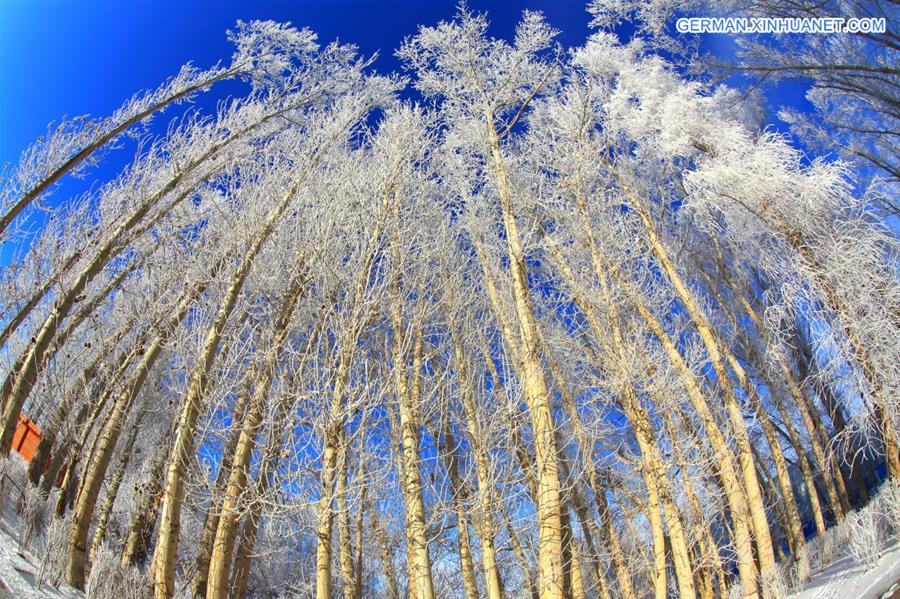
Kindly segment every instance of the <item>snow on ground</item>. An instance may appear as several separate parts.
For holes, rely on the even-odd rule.
[[[38,590],[37,581],[40,574],[42,540],[35,541],[39,551],[25,551],[24,556],[18,552],[19,544],[18,536],[20,528],[18,519],[11,510],[6,509],[0,519],[0,599],[25,599],[36,598],[77,599],[85,597],[82,593],[73,589],[62,582],[55,588],[45,581]]]
[[[895,542],[884,554],[874,569],[867,571],[861,566],[854,562],[848,551],[844,551],[840,557],[820,571],[813,574],[810,580],[799,593],[792,595],[790,599],[879,599],[883,597],[892,597],[900,577],[900,542]]]

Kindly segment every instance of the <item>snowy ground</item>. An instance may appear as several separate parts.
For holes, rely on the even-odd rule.
[[[837,559],[813,575],[801,592],[791,595],[790,599],[900,599],[900,539],[886,550],[875,568],[867,571],[852,559],[847,546]],[[43,538],[38,538],[31,549],[22,553],[18,552],[19,544],[20,519],[11,506],[7,505],[5,510],[0,510],[0,599],[29,599],[33,597],[64,599],[84,599],[84,594],[60,582],[54,586],[49,575],[45,575],[43,584],[38,588],[38,580],[41,576],[41,562],[43,555]]]
[[[41,562],[41,555],[28,550],[23,554],[18,553],[18,520],[7,508],[0,519],[0,599],[25,599],[35,597],[47,597],[61,599],[73,599],[84,598],[83,594],[62,583],[55,588],[45,581],[40,590],[37,585]]]
[[[847,552],[819,572],[815,573],[801,592],[791,596],[791,599],[879,599],[892,596],[900,587],[900,542],[898,542],[885,552],[877,566],[868,572],[854,562]]]

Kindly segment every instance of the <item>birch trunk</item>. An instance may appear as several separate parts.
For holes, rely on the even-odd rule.
[[[68,285],[64,293],[55,301],[54,306],[17,362],[19,366],[9,372],[3,386],[3,429],[0,435],[0,455],[9,451],[19,412],[37,381],[37,377],[46,364],[48,352],[63,322],[82,297],[87,286],[115,257],[119,255],[136,239],[148,231],[167,214],[191,195],[193,187],[177,195],[142,224],[146,216],[167,196],[176,191],[182,180],[220,152],[234,141],[243,137],[256,128],[284,112],[280,110],[266,115],[257,121],[214,144],[175,175],[158,191],[142,201],[139,206],[122,221],[103,242],[79,273]],[[213,175],[218,169],[214,167],[199,175],[201,182]]]
[[[339,555],[338,554],[344,599],[354,599],[356,588],[351,531],[350,507],[347,499],[348,493],[349,462],[350,458],[349,449],[345,444],[341,452],[340,466],[337,483],[336,498],[338,525]]]
[[[806,429],[811,448],[821,471],[829,500],[837,520],[841,521],[844,516],[841,502],[833,480],[828,474],[827,462],[823,448],[818,437],[816,427],[800,386],[789,364],[780,352],[776,352],[780,369]],[[768,333],[760,317],[745,295],[726,271],[723,275],[730,287],[737,296],[744,310],[752,321],[757,332],[767,344],[771,343]],[[802,452],[801,464],[811,500],[818,535],[824,534],[824,523],[815,485],[810,486],[812,477],[805,472],[810,469],[805,452],[799,442],[794,445],[799,448],[798,457]],[[794,430],[780,400],[776,399],[784,421],[788,427],[789,433]]]
[[[521,379],[534,435],[537,471],[539,548],[538,572],[541,599],[562,599],[564,592],[564,579],[562,557],[561,502],[554,420],[550,398],[541,363],[539,344],[537,338],[538,328],[528,286],[524,254],[513,208],[511,190],[493,116],[489,110],[485,115],[493,169],[500,198],[501,210],[512,277],[515,308],[518,321],[521,346]]]
[[[738,450],[738,458],[743,478],[743,482],[757,548],[757,554],[761,573],[765,574],[775,567],[774,550],[756,470],[751,453],[748,432],[738,400],[723,358],[724,347],[719,341],[715,331],[693,294],[681,277],[657,233],[650,215],[632,194],[635,209],[643,224],[652,252],[671,283],[682,304],[694,323],[715,372],[717,382],[722,391],[725,405]],[[632,193],[625,187],[626,193]]]
[[[222,500],[232,468],[235,452],[245,420],[245,414],[250,395],[250,383],[255,377],[251,371],[245,386],[238,395],[232,413],[232,428],[222,450],[222,458],[213,488],[213,494],[205,514],[203,525],[198,543],[197,554],[194,564],[194,573],[191,584],[191,591],[193,596],[202,598],[206,596],[209,574],[209,567],[212,554],[212,549],[219,523],[222,505]]]
[[[150,465],[148,480],[144,485],[140,495],[140,502],[135,511],[122,551],[121,564],[128,566],[133,566],[142,562],[146,559],[149,543],[156,521],[162,494],[163,476],[162,472],[168,453],[168,447],[161,443]]]
[[[393,552],[387,540],[383,525],[372,503],[369,502],[367,511],[371,514],[371,518],[373,533],[376,543],[380,552],[380,557],[384,574],[387,599],[401,599],[397,585],[393,561]]]
[[[237,75],[240,71],[236,69],[221,72],[201,82],[188,87],[155,103],[103,134],[71,157],[28,190],[0,217],[0,239],[15,218],[30,204],[65,175],[70,172],[96,152],[134,125],[178,101],[190,96],[219,81]]]
[[[497,562],[495,543],[495,526],[493,518],[494,491],[489,460],[485,446],[485,434],[474,401],[470,379],[462,346],[451,323],[451,338],[461,391],[460,396],[463,405],[470,444],[475,455],[476,473],[478,484],[478,502],[479,508],[477,529],[480,541],[482,565],[485,578],[486,594],[489,599],[502,599],[503,593]]]
[[[718,475],[721,480],[733,521],[733,536],[742,590],[746,597],[758,597],[756,562],[753,555],[750,527],[752,525],[745,488],[739,476],[732,452],[704,396],[696,376],[689,367],[677,346],[656,316],[643,302],[640,298],[634,297],[634,305],[650,330],[659,341],[670,360],[684,387],[693,408],[702,421],[707,438],[713,451],[713,457],[718,468]]]
[[[118,395],[104,429],[98,433],[98,443],[96,449],[92,454],[83,479],[72,521],[69,538],[69,551],[66,568],[66,578],[69,584],[77,588],[83,588],[85,580],[85,554],[88,532],[99,493],[126,418],[129,410],[140,393],[165,344],[178,325],[187,314],[191,303],[205,291],[205,285],[198,285],[181,303],[173,316],[169,317],[146,350],[141,360],[137,365],[124,390]]]
[[[458,470],[456,458],[456,442],[449,428],[449,424],[445,424],[441,451],[447,469],[454,512],[456,516],[457,546],[463,583],[463,588],[466,599],[477,599],[479,595],[472,554],[465,503],[466,492]]]
[[[685,599],[694,597],[693,577],[688,548],[679,512],[671,499],[672,493],[665,465],[660,454],[652,424],[646,412],[640,404],[633,387],[627,381],[621,395],[620,402],[637,440],[641,452],[642,470],[648,494],[648,514],[654,541],[654,586],[656,599],[664,599],[666,595],[666,569],[665,530],[660,509],[666,510],[672,550],[680,596]],[[592,234],[589,234],[593,265],[601,290],[601,298],[605,305],[607,318],[611,329],[614,350],[616,354],[613,359],[621,371],[626,361],[625,346],[618,309],[612,302],[607,275],[593,243]],[[591,305],[579,290],[574,275],[556,246],[551,240],[549,248],[594,336],[600,341],[607,337]],[[574,422],[578,422],[579,417],[573,403],[569,410]],[[585,459],[593,464],[593,458],[590,453]]]
[[[89,552],[89,557],[92,562],[96,552],[105,538],[108,524],[126,469],[131,459],[133,450],[146,410],[142,410],[137,416],[131,430],[121,451],[118,463],[108,486],[105,498],[99,514]]]
[[[258,529],[262,516],[262,503],[260,498],[265,497],[272,485],[272,480],[277,472],[283,432],[279,426],[272,426],[269,431],[255,487],[257,500],[251,504],[237,547],[231,580],[231,599],[243,599],[247,594],[252,557],[256,541]],[[273,422],[280,423],[286,419],[292,406],[289,393],[280,399],[276,408]],[[318,332],[314,331],[307,345],[307,350],[311,347]]]
[[[227,598],[229,587],[229,571],[237,528],[238,508],[246,487],[252,454],[263,418],[267,400],[276,372],[277,364],[296,304],[307,283],[306,277],[296,276],[285,297],[277,315],[272,338],[259,375],[254,386],[254,393],[249,405],[247,415],[235,448],[221,506],[209,564],[206,596],[211,599]]]

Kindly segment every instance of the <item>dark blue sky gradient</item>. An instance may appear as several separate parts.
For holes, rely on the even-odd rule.
[[[129,0],[118,2],[95,0],[0,0],[0,163],[16,162],[22,150],[46,130],[47,123],[64,115],[108,115],[125,99],[140,89],[153,88],[190,60],[202,68],[230,57],[232,49],[224,34],[237,20],[266,19],[286,21],[315,30],[323,43],[336,39],[357,44],[364,54],[381,53],[376,66],[381,72],[400,68],[393,54],[405,36],[414,34],[419,24],[432,25],[453,15],[457,0],[378,0],[267,0],[250,2],[234,0]],[[589,33],[584,0],[471,0],[470,8],[490,13],[494,35],[509,37],[524,8],[543,10],[552,24],[563,32],[559,41],[568,46],[581,43]]]
[[[251,1],[229,0],[0,0],[0,164],[17,162],[21,152],[55,120],[64,115],[107,116],[128,97],[141,90],[155,87],[189,61],[202,68],[229,59],[232,50],[225,33],[237,20],[268,19],[286,21],[315,30],[323,43],[336,39],[357,44],[363,54],[381,53],[375,68],[383,72],[399,70],[399,63],[392,54],[405,37],[415,33],[419,24],[432,25],[454,14],[457,0],[263,0]],[[494,36],[510,38],[524,8],[544,11],[550,23],[562,32],[558,39],[566,48],[582,44],[589,34],[586,0],[469,0],[473,11],[488,11]],[[85,182],[70,182],[55,194],[53,203],[82,190],[111,173],[134,155],[127,150],[107,157]],[[779,89],[769,99],[771,105],[789,104],[803,108],[803,87]],[[214,94],[198,101],[203,108],[225,93],[242,93],[237,87],[219,85]],[[170,110],[153,127],[158,131],[178,113]],[[714,36],[713,44],[728,45],[725,36]]]

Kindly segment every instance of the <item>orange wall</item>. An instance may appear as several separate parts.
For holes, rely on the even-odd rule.
[[[27,419],[24,414],[20,414],[18,424],[13,438],[12,447],[22,456],[25,461],[30,463],[33,458],[42,434],[36,424]]]

